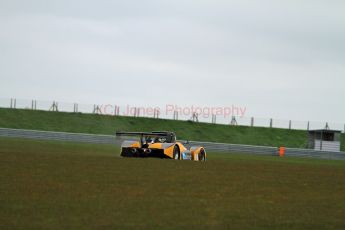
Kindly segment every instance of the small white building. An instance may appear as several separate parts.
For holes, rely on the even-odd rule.
[[[325,151],[340,152],[341,144],[341,131],[337,130],[322,129],[318,130],[313,130],[309,131],[308,140],[308,148],[312,149],[317,150]]]

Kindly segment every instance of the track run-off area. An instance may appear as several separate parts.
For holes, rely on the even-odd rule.
[[[119,228],[124,229],[150,229],[154,228],[175,229],[188,228],[211,229],[278,228],[299,229],[303,228],[328,229],[343,229],[345,225],[345,161],[310,159],[290,157],[283,158],[250,154],[208,153],[208,162],[178,161],[166,159],[128,158],[119,158],[119,148],[114,145],[24,139],[0,137],[1,172],[0,203],[0,218],[2,229],[74,229],[78,228],[89,229]]]

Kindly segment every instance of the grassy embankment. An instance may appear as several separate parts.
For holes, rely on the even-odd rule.
[[[54,131],[77,132],[99,134],[114,134],[116,130],[131,131],[141,131],[164,130],[175,131],[179,139],[230,143],[256,145],[275,146],[281,146],[302,148],[306,147],[307,141],[307,135],[306,131],[281,129],[222,125],[169,120],[162,119],[138,118],[119,116],[109,116],[88,114],[55,112],[7,109],[0,109],[0,127]]]

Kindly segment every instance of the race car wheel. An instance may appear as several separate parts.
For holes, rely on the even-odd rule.
[[[173,154],[173,159],[178,160],[180,159],[180,153],[179,148],[176,144],[174,147]]]
[[[206,157],[205,150],[203,149],[201,149],[199,153],[199,157],[198,155],[199,161],[206,161]]]

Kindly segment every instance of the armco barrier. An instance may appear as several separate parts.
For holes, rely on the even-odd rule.
[[[33,139],[52,140],[66,141],[79,142],[93,143],[106,144],[120,144],[120,140],[116,139],[114,135],[104,135],[88,134],[78,133],[56,132],[46,131],[30,130],[16,129],[0,128],[0,136],[6,137],[29,138]]]
[[[7,137],[26,138],[46,140],[53,140],[66,141],[79,142],[103,144],[109,144],[120,145],[124,139],[119,138],[114,135],[108,135],[90,134],[78,133],[58,132],[46,131],[30,130],[18,129],[0,128],[0,136]],[[246,153],[264,155],[279,156],[278,147],[258,146],[234,144],[208,142],[190,141],[185,145],[190,146],[204,146],[208,152],[223,152]],[[324,159],[345,160],[345,152],[333,152],[317,151],[309,149],[289,148],[285,148],[285,156],[317,158]]]
[[[290,157],[288,156],[298,157],[302,157],[317,158],[324,159],[341,160],[345,160],[345,152],[336,152],[320,151],[309,149],[288,148],[286,148],[285,152],[285,156]]]
[[[277,153],[277,147],[259,146],[245,145],[235,144],[221,143],[205,142],[191,141],[190,140],[189,145],[204,146],[206,150],[212,151],[223,152],[229,152],[246,153],[250,153],[266,155],[276,155]]]

